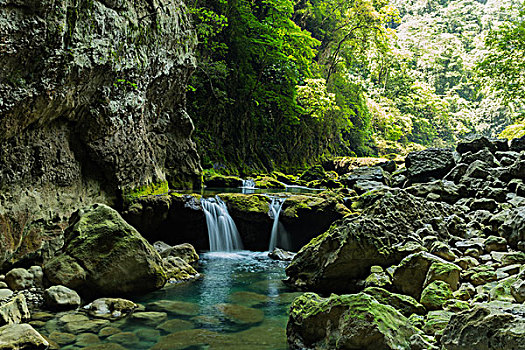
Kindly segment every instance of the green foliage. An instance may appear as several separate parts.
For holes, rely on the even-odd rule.
[[[169,191],[168,181],[162,181],[160,182],[142,186],[141,187],[125,191],[123,194],[123,196],[125,203],[129,204],[137,199],[145,196],[167,194]]]

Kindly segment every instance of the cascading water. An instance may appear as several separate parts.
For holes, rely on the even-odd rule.
[[[273,222],[269,247],[270,252],[276,248],[279,237],[280,229],[279,224],[279,216],[284,202],[287,198],[275,197],[271,197],[272,200],[270,204],[269,216],[274,220]],[[281,229],[284,230],[284,228]]]
[[[225,203],[217,196],[214,198],[202,198],[201,201],[203,209],[205,214],[207,225],[211,252],[227,252],[244,249],[243,248],[242,242],[236,226],[233,220],[229,214]]]
[[[243,184],[241,188],[243,194],[250,194],[254,193],[256,188],[255,185],[255,181],[252,179],[245,179],[247,180],[243,180]]]

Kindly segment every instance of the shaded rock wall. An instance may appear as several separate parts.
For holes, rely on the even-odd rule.
[[[196,39],[191,27],[182,1],[162,0],[8,0],[0,2],[0,235],[3,255],[0,262],[10,258],[22,245],[29,231],[25,223],[41,221],[38,229],[45,242],[54,239],[51,231],[60,231],[56,224],[78,207],[95,202],[104,202],[118,206],[123,193],[148,184],[168,181],[172,187],[190,187],[200,185],[200,164],[194,143],[190,139],[194,124],[185,111],[185,89],[187,80],[194,67],[193,49]]]

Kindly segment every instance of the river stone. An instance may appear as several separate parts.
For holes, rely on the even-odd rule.
[[[163,331],[167,333],[172,333],[189,329],[195,328],[194,324],[191,322],[184,320],[176,319],[172,319],[164,322],[157,326],[156,329],[162,330]]]
[[[134,312],[132,315],[132,319],[134,320],[142,323],[149,326],[155,327],[163,322],[167,319],[167,313],[163,312]]]
[[[89,319],[86,315],[79,313],[69,313],[64,315],[59,318],[59,321],[63,323],[78,322],[88,321]]]
[[[27,270],[23,268],[16,268],[9,271],[5,276],[5,280],[8,285],[10,289],[17,291],[18,290],[28,289],[34,286],[34,277],[32,273]]]
[[[114,334],[121,333],[122,331],[122,330],[116,327],[112,326],[108,326],[103,328],[98,332],[98,336],[102,338],[105,338]]]
[[[76,308],[81,305],[81,300],[79,295],[75,291],[64,286],[52,286],[44,291],[44,300],[48,308],[57,310],[72,309]]]
[[[212,349],[235,349],[234,345],[238,345],[238,343],[233,336],[226,334],[221,334],[205,329],[192,329],[174,333],[161,337],[155,345],[150,349],[153,350],[178,349],[197,348],[208,346]],[[254,348],[249,344],[244,344],[245,347],[250,348]]]
[[[346,218],[334,225],[327,232],[311,241],[308,245],[302,248],[291,263],[285,270],[288,277],[287,283],[299,288],[323,292],[347,292],[356,290],[355,279],[365,279],[368,275],[372,266],[379,265],[384,267],[394,265],[400,262],[410,251],[403,250],[404,237],[410,232],[415,232],[429,222],[437,217],[447,217],[451,208],[445,204],[436,204],[414,196],[402,191],[392,191],[379,198],[372,207],[367,208],[358,218]],[[421,275],[421,286],[424,281],[430,262]]]
[[[141,340],[155,343],[161,336],[161,332],[160,331],[156,329],[146,328],[138,328],[140,329],[135,329],[134,332]]]
[[[230,298],[233,303],[251,307],[252,306],[263,303],[266,303],[270,301],[270,297],[257,293],[246,291],[241,291],[230,294]]]
[[[106,339],[109,341],[114,343],[118,343],[129,348],[132,348],[137,345],[140,341],[139,337],[134,333],[132,332],[122,332],[110,336]]]
[[[199,312],[199,306],[195,303],[179,301],[169,300],[160,300],[147,304],[147,309],[149,310],[169,313],[170,314],[182,316],[196,316]]]
[[[47,263],[44,267],[45,275],[53,284],[60,284],[79,291],[87,295],[101,295],[108,296],[135,293],[143,293],[157,289],[163,286],[166,281],[166,275],[162,266],[162,259],[152,246],[132,227],[122,219],[118,212],[103,204],[96,204],[74,214],[71,219],[71,224],[66,231],[66,241],[62,254]],[[71,260],[64,259],[70,256],[74,261],[81,262],[81,267],[74,265],[73,270],[79,268],[85,272],[85,279],[63,279],[63,273],[72,270],[68,265]]]
[[[217,310],[224,314],[224,316],[232,322],[243,325],[254,324],[262,322],[264,318],[264,312],[261,310],[248,307],[242,305],[228,304],[219,304],[215,306]]]
[[[24,294],[19,294],[8,302],[4,304],[0,305],[0,324],[3,325],[7,324],[20,323],[26,321],[30,319],[30,313],[26,301]]]
[[[444,331],[441,340],[443,347],[448,350],[479,349],[522,349],[525,342],[525,305],[516,305],[496,303],[476,304],[470,311],[466,311],[453,315],[450,321]]]
[[[97,344],[101,342],[100,338],[95,334],[91,333],[83,333],[78,335],[77,336],[75,344],[75,345],[84,347],[85,346],[91,345],[93,344]]]
[[[138,308],[138,305],[131,301],[126,299],[118,298],[99,298],[84,307],[92,316],[104,318],[112,318],[116,319],[124,317],[131,313],[134,310]]]
[[[43,350],[48,349],[50,343],[32,327],[28,324],[11,324],[0,327],[0,349],[5,350],[27,349],[36,350]]]
[[[274,250],[268,253],[268,255],[271,259],[275,260],[286,261],[291,261],[295,255],[296,254],[279,248],[275,248]]]
[[[295,300],[291,307],[287,329],[288,342],[291,349],[361,349],[365,350],[390,349],[410,349],[410,336],[421,332],[410,324],[407,318],[391,306],[381,304],[372,297],[364,293],[340,296],[333,294],[328,298],[323,298],[313,293],[306,293]]]
[[[77,334],[88,332],[93,333],[97,333],[104,327],[110,324],[110,320],[97,319],[93,319],[95,320],[77,321],[69,322],[65,324],[65,330],[70,333]]]
[[[180,257],[168,256],[167,258],[163,258],[163,265],[170,283],[178,282],[193,279],[199,276],[198,272],[189,264],[184,260]]]
[[[76,338],[76,336],[72,334],[55,331],[48,335],[50,339],[60,345],[66,345],[75,342]]]
[[[98,343],[96,344],[89,345],[81,348],[84,350],[130,350],[126,348],[119,344],[113,343]]]

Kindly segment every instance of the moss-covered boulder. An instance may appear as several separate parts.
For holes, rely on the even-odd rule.
[[[420,303],[424,305],[427,310],[437,310],[442,309],[446,301],[452,298],[452,291],[448,283],[443,281],[437,280],[426,286],[422,292]]]
[[[356,291],[355,279],[364,279],[368,276],[371,266],[378,265],[385,267],[397,264],[412,251],[405,249],[405,238],[408,233],[415,232],[429,221],[441,216],[445,216],[450,209],[445,205],[438,205],[413,196],[403,191],[390,192],[377,200],[373,206],[367,209],[359,216],[355,218],[346,218],[334,225],[324,234],[314,239],[306,246],[301,249],[286,270],[288,278],[287,283],[303,289],[321,292],[332,292],[341,293]],[[420,281],[423,285],[427,270],[425,270]]]
[[[375,298],[363,293],[348,295],[332,295],[328,298],[323,298],[313,293],[306,293],[295,300],[291,307],[287,330],[288,342],[291,349],[361,349],[365,350],[398,349],[410,349],[410,337],[421,332],[411,324],[407,318],[391,306],[381,304]]]
[[[274,178],[269,176],[260,176],[255,179],[255,186],[256,188],[265,189],[285,189],[286,185]]]
[[[160,255],[154,249],[133,227],[126,223],[116,211],[105,205],[96,204],[74,214],[71,220],[71,224],[65,232],[66,239],[62,254],[52,260],[43,267],[45,275],[51,283],[68,287],[78,291],[80,295],[101,296],[115,296],[152,291],[163,286],[167,278]]]
[[[243,181],[241,178],[234,176],[229,176],[217,174],[210,174],[204,177],[204,183],[207,187],[220,188],[235,188],[243,186]]]
[[[316,165],[309,168],[305,171],[303,172],[299,178],[302,181],[308,182],[312,181],[328,179],[329,177],[322,166],[320,165]]]
[[[424,285],[426,286],[434,281],[438,280],[446,282],[451,287],[452,291],[456,291],[459,287],[459,283],[461,268],[454,264],[438,262],[434,262],[430,267],[427,273],[427,276]]]

